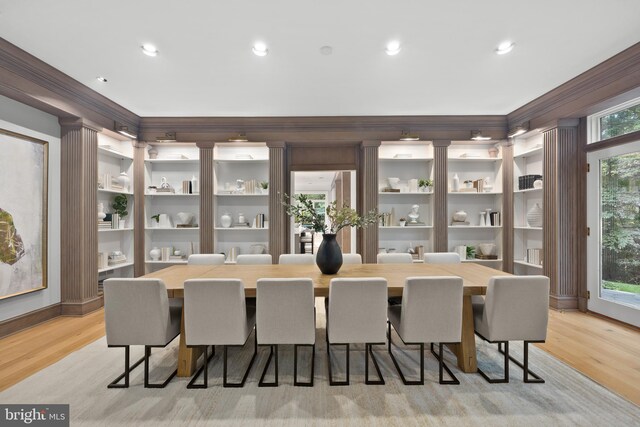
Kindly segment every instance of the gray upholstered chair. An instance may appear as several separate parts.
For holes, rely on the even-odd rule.
[[[326,336],[327,344],[329,379],[331,386],[344,385],[349,385],[349,343],[365,343],[365,384],[385,384],[384,380],[372,350],[372,345],[384,345],[386,338],[387,302],[387,281],[383,278],[350,278],[348,279],[332,279],[329,288],[329,299],[325,302],[327,318],[327,332]],[[333,381],[331,363],[331,349],[333,345],[346,345],[346,381]],[[369,380],[369,354],[373,361],[379,380],[375,381]]]
[[[225,256],[222,254],[193,254],[188,257],[188,261],[187,261],[189,265],[220,265],[224,264],[225,260]]]
[[[165,284],[160,279],[105,279],[104,288],[105,322],[107,343],[109,347],[125,347],[125,372],[108,385],[108,388],[125,388],[129,386],[129,373],[144,361],[144,388],[164,388],[176,374],[176,369],[163,383],[157,384],[149,383],[149,362],[152,347],[165,347],[179,335],[182,309],[181,302],[169,300]],[[143,345],[145,349],[145,356],[130,366],[130,349],[131,345]],[[124,384],[118,383],[124,378]]]
[[[408,253],[378,253],[377,256],[377,264],[399,264],[412,263],[413,261],[412,255]]]
[[[279,257],[279,264],[315,264],[315,255],[309,254],[281,254]]]
[[[257,280],[257,345],[270,347],[270,353],[259,382],[259,387],[272,386],[278,386],[278,345],[294,344],[294,386],[313,386],[315,351],[315,302],[313,284],[312,279],[302,278],[274,278]],[[311,361],[310,380],[306,382],[297,381],[298,347],[311,347]],[[275,378],[273,382],[265,382],[264,379],[271,362],[275,352]]]
[[[454,264],[461,263],[461,260],[459,254],[454,252],[445,252],[441,253],[425,253],[423,258],[425,263],[430,264]]]
[[[229,382],[227,373],[228,347],[240,347],[245,345],[255,326],[255,309],[247,305],[245,301],[244,285],[240,279],[193,279],[185,281],[184,287],[185,331],[186,345],[190,347],[198,346],[203,348],[204,352],[203,366],[197,371],[187,387],[192,388],[206,388],[208,384],[208,364],[214,353],[216,345],[223,345],[223,387],[243,387],[256,357],[257,351],[257,342],[254,338],[254,351],[250,362],[240,382],[234,383]],[[204,370],[204,384],[195,384],[196,380]],[[208,357],[208,346],[214,346],[212,355]]]
[[[352,254],[348,253],[350,254],[342,254],[343,260],[343,265],[348,264],[362,264],[362,258],[360,254]]]
[[[475,333],[486,341],[499,344],[498,349],[504,356],[504,378],[492,379],[478,367],[478,371],[489,383],[500,383],[509,382],[509,359],[523,369],[523,378],[524,382],[544,383],[543,379],[528,369],[528,343],[545,342],[547,331],[549,302],[549,279],[544,276],[495,276],[490,279],[485,298],[472,298]],[[509,355],[509,341],[524,341],[524,364]],[[530,374],[534,379],[529,379]],[[504,351],[501,350],[504,343]]]
[[[237,265],[268,265],[272,264],[272,255],[268,254],[242,254],[237,256],[236,261]]]
[[[431,351],[439,362],[439,384],[459,384],[458,380],[444,362],[443,355],[443,344],[459,343],[461,339],[463,294],[463,280],[458,277],[411,277],[406,279],[401,305],[389,306],[388,311],[388,351],[402,380],[405,385],[424,385],[424,343],[430,343]],[[391,326],[393,327],[403,342],[408,345],[420,345],[420,380],[411,381],[406,379],[392,351]],[[447,371],[453,380],[443,380],[443,370]],[[434,343],[439,343],[439,351],[437,355],[434,350]]]

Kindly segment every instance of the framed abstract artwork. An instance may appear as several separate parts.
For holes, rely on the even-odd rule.
[[[0,299],[7,298],[47,288],[47,264],[48,150],[48,142],[0,129]]]

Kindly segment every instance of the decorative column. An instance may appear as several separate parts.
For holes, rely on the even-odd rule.
[[[503,200],[501,216],[502,234],[502,246],[503,270],[513,274],[514,229],[513,231],[514,219],[514,193],[513,195],[514,180],[513,143],[510,141],[505,141],[502,145],[502,184]]]
[[[269,150],[269,252],[272,256],[274,263],[277,263],[280,255],[288,253],[289,231],[289,219],[281,202],[283,195],[288,192],[289,174],[286,153],[286,142],[267,142]]]
[[[213,151],[214,143],[210,142],[198,142],[197,145],[199,149],[200,167],[199,187],[200,207],[200,218],[199,222],[200,232],[200,253],[205,254],[214,253],[214,180],[213,174],[214,168],[214,158]]]
[[[148,144],[143,141],[133,141],[133,146],[134,158],[133,162],[134,208],[134,276],[138,277],[146,274],[145,262],[146,258],[145,237],[145,225],[146,221],[145,216],[145,152]]]
[[[364,214],[372,210],[378,211],[378,151],[381,141],[362,141],[361,148],[359,177],[360,189],[359,187],[360,213]],[[377,258],[379,235],[378,224],[376,223],[358,230],[358,251],[361,255],[364,263],[377,263]]]
[[[102,130],[82,119],[61,119],[61,246],[60,250],[61,262],[61,315],[82,315],[101,307],[103,303],[102,297],[98,295],[98,268],[97,264],[98,242],[97,215],[97,132]]]
[[[447,156],[448,148],[452,141],[448,140],[434,140],[432,144],[434,149],[434,193],[433,198],[434,202],[433,217],[433,240],[434,238],[433,248],[434,252],[449,252],[448,241],[448,227],[449,223],[448,212],[448,160]]]
[[[584,215],[584,212],[578,212],[578,193],[577,189],[579,160],[578,153],[578,120],[560,120],[557,126],[544,132],[544,151],[543,174],[544,183],[543,196],[544,209],[543,254],[543,274],[550,278],[550,306],[559,309],[574,309],[578,307],[577,296],[578,262],[578,233],[582,231],[577,229],[579,215]]]

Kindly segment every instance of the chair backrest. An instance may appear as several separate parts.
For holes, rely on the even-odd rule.
[[[281,254],[279,257],[279,264],[315,264],[315,255],[309,254]]]
[[[329,296],[327,317],[328,337],[330,343],[382,343],[386,341],[387,300],[388,295],[386,278],[346,278],[344,279],[332,279],[329,288]]]
[[[454,264],[461,263],[461,260],[459,254],[454,252],[445,252],[441,253],[425,253],[423,258],[425,263],[432,264]]]
[[[377,264],[397,264],[412,263],[413,261],[412,255],[408,253],[378,253],[377,256]]]
[[[166,345],[167,329],[170,323],[170,316],[168,296],[166,287],[163,281],[159,279],[113,279],[104,280],[104,293],[105,321],[107,344],[112,346],[127,345]]]
[[[243,345],[251,330],[247,324],[246,309],[246,303],[243,282],[238,279],[191,279],[184,282],[184,308],[186,345]]]
[[[529,341],[544,341],[546,337],[548,320],[549,300],[549,278],[542,276],[495,276],[490,279],[486,293],[484,314],[489,330],[489,337],[485,337],[492,341],[524,340]]]
[[[405,342],[417,343],[424,342],[438,342],[451,343],[460,342],[462,325],[463,287],[463,279],[455,276],[432,276],[428,277],[408,277],[406,281],[402,299],[401,328],[400,334]]]
[[[259,344],[315,344],[315,300],[312,280],[307,278],[271,278],[257,280],[256,309],[257,339]]]
[[[269,254],[242,254],[237,256],[236,261],[237,265],[261,265],[272,264],[272,256]]]
[[[188,264],[193,265],[220,265],[224,264],[225,260],[225,256],[222,254],[193,254],[188,257]]]
[[[343,260],[343,265],[346,264],[362,264],[362,258],[360,254],[342,254]]]

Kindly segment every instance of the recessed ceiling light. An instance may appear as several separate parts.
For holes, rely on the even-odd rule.
[[[108,81],[105,77],[101,76],[98,76],[96,79],[101,82],[104,83],[106,83]]]
[[[484,141],[491,140],[491,137],[487,136],[483,136],[481,131],[479,130],[477,131],[472,131],[471,134],[471,140],[478,141]]]
[[[498,46],[495,51],[498,55],[502,55],[510,52],[513,48],[515,44],[516,43],[514,43],[510,41],[505,41],[501,43]]]
[[[401,138],[400,136],[399,140],[404,141],[419,141],[420,139],[419,135],[409,133],[409,132],[403,130],[401,133]]]
[[[265,56],[268,54],[268,50],[267,45],[261,42],[256,42],[258,43],[255,43],[252,49],[253,53],[258,56]]]
[[[320,49],[320,53],[323,55],[331,55],[332,53],[332,47],[330,46],[322,46]]]
[[[229,142],[247,142],[249,141],[245,133],[240,133],[235,136],[228,139]]]
[[[157,56],[158,52],[157,48],[154,45],[146,43],[141,46],[142,51],[147,55],[153,57]]]
[[[400,42],[398,41],[391,41],[386,45],[386,49],[385,51],[387,55],[392,56],[397,55],[401,50]]]

